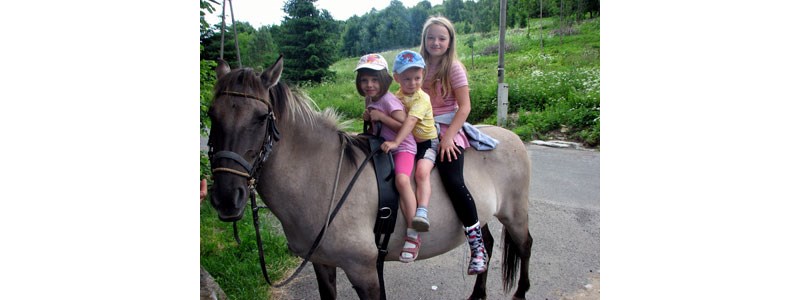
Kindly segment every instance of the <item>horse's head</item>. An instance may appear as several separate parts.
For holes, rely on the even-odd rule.
[[[277,133],[274,129],[274,119],[272,103],[269,97],[269,90],[278,83],[283,69],[282,57],[268,69],[259,75],[249,68],[231,70],[227,63],[221,60],[216,70],[217,80],[214,99],[208,111],[211,122],[209,141],[209,154],[214,181],[210,194],[212,206],[217,210],[220,220],[229,222],[241,219],[248,197],[255,190],[249,189],[258,170],[268,154],[272,141],[278,140]]]

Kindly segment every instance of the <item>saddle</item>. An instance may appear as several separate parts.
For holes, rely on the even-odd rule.
[[[360,134],[368,139],[371,153],[376,152],[372,157],[373,166],[375,171],[378,194],[378,212],[373,231],[375,235],[375,242],[379,252],[377,263],[377,270],[379,277],[381,295],[381,299],[386,299],[383,275],[383,267],[386,256],[388,252],[388,244],[394,229],[398,213],[399,203],[399,193],[395,187],[394,164],[391,153],[385,153],[380,149],[380,145],[385,141],[382,137],[369,134]]]

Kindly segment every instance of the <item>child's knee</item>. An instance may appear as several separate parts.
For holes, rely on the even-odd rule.
[[[415,180],[418,184],[421,183],[425,182],[429,182],[430,178],[430,172],[428,171],[418,170],[415,174]]]
[[[396,186],[399,188],[403,187],[410,186],[410,177],[404,174],[396,174],[395,179]]]

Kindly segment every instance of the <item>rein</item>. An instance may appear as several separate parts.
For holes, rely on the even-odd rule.
[[[223,172],[230,173],[247,178],[253,221],[255,229],[261,270],[263,276],[268,284],[273,287],[282,287],[296,278],[308,262],[310,258],[319,245],[326,233],[328,228],[348,197],[356,181],[369,161],[378,153],[383,152],[378,148],[374,149],[365,157],[343,193],[335,208],[332,206],[338,186],[338,181],[341,169],[341,162],[344,155],[344,146],[341,152],[330,206],[327,221],[318,234],[300,266],[296,270],[289,278],[278,284],[273,284],[268,275],[265,262],[263,246],[261,238],[258,213],[259,209],[266,209],[266,206],[258,206],[255,198],[257,184],[261,166],[268,158],[274,145],[280,138],[280,134],[276,126],[274,114],[270,108],[264,142],[258,155],[254,161],[254,165],[250,164],[237,153],[230,151],[214,151],[209,138],[209,156],[212,164],[218,159],[230,159],[242,166],[247,172],[238,171],[234,169],[221,167],[212,169],[212,173]],[[260,101],[272,107],[265,99],[250,94],[228,91],[223,91],[218,94],[243,97]],[[238,243],[242,243],[238,236],[238,229],[234,221],[233,227],[235,239]]]
[[[252,166],[237,153],[230,151],[222,151],[216,152],[211,144],[212,138],[208,141],[209,151],[209,157],[212,164],[219,159],[230,159],[242,166],[247,172],[242,172],[234,169],[221,167],[212,169],[212,173],[223,172],[230,173],[247,178],[254,226],[256,231],[260,262],[263,275],[267,281],[271,285],[266,268],[258,220],[258,213],[259,209],[268,208],[264,206],[258,206],[255,201],[256,187],[260,173],[261,166],[268,158],[271,153],[275,142],[280,141],[280,134],[276,126],[274,113],[271,109],[271,105],[264,99],[260,97],[248,94],[230,91],[223,91],[218,94],[223,95],[237,96],[257,100],[264,103],[270,108],[267,120],[267,129],[265,132],[264,142]],[[238,233],[238,229],[235,221],[233,224],[235,238],[237,243],[241,243]]]

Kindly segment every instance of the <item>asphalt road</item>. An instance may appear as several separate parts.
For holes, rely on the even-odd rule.
[[[532,287],[526,295],[526,299],[599,299],[600,251],[600,153],[593,151],[552,148],[528,144],[527,148],[532,162],[531,191],[529,205],[530,228],[533,239],[533,251],[530,274]],[[388,299],[464,299],[471,293],[475,276],[467,276],[468,248],[464,245],[437,257],[408,264],[397,262],[387,262],[384,270]],[[272,299],[319,299],[313,268],[309,264],[294,281],[280,289],[272,289]],[[489,224],[495,239],[495,255],[490,266],[487,287],[488,299],[510,299],[512,291],[508,294],[503,293],[501,278],[501,224],[493,219]],[[340,299],[358,299],[343,271],[339,270],[337,276],[337,291]]]

